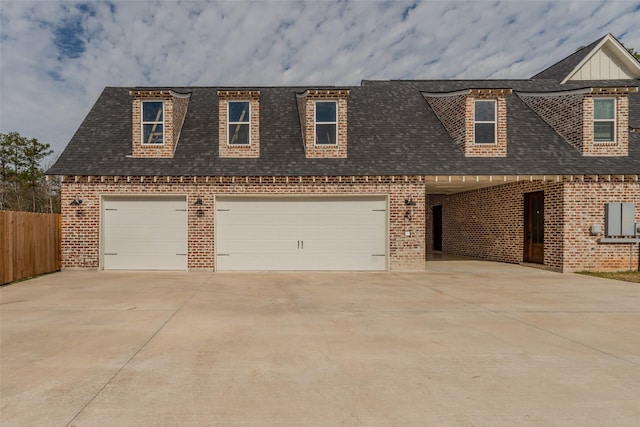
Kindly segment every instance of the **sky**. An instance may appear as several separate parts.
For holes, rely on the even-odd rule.
[[[0,0],[0,133],[13,132],[51,144],[55,152],[46,162],[51,165],[67,144],[105,86],[276,86],[359,85],[362,80],[417,79],[485,79],[528,78],[609,32],[627,46],[640,51],[640,0],[570,1],[477,0],[473,1],[286,1],[168,1],[58,1]]]

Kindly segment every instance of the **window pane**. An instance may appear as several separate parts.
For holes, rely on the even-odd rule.
[[[244,122],[249,123],[249,102],[229,102],[228,106],[229,114],[229,122]]]
[[[615,117],[615,103],[614,99],[594,99],[594,119],[608,119],[613,120]]]
[[[233,124],[229,126],[229,144],[249,144],[249,124]]]
[[[495,143],[495,125],[492,123],[475,123],[475,144],[491,143]]]
[[[163,103],[160,101],[155,101],[151,102],[143,102],[143,122],[159,122],[163,121]]]
[[[611,142],[614,141],[614,122],[594,122],[594,140],[597,141]]]
[[[484,100],[482,101],[475,101],[475,121],[495,121],[495,101],[491,100]]]
[[[144,130],[143,141],[144,144],[163,144],[163,124],[145,124],[143,127]]]
[[[316,124],[316,144],[336,144],[336,124]]]
[[[315,106],[316,108],[316,122],[336,122],[336,112],[337,106],[335,102],[316,102]]]

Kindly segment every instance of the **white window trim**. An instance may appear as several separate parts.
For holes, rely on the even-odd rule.
[[[236,99],[227,101],[227,145],[235,147],[239,146],[242,147],[246,147],[251,146],[251,113],[252,115],[251,101],[247,100],[239,100]],[[230,103],[238,103],[240,102],[247,103],[249,108],[248,113],[249,118],[247,122],[238,122],[230,120]],[[236,143],[231,143],[231,132],[229,131],[230,125],[248,125],[248,144]]]
[[[481,146],[495,145],[498,143],[497,132],[497,100],[493,99],[474,99],[474,110],[473,114],[474,124],[474,144]],[[485,124],[489,123],[494,125],[494,143],[480,143],[476,142],[476,124]],[[494,108],[494,121],[480,121],[476,120],[476,103],[480,101],[481,102],[493,102]]]
[[[335,147],[339,145],[338,134],[338,130],[339,104],[337,100],[332,99],[328,99],[324,100],[320,99],[315,101],[314,102],[314,109],[313,113],[314,121],[314,130],[313,134],[314,140],[314,146],[323,147]],[[318,122],[316,119],[316,104],[319,102],[333,102],[336,107],[336,120],[332,122]],[[335,144],[317,144],[317,124],[335,124]]]
[[[617,99],[614,97],[593,97],[593,121],[592,125],[593,133],[593,140],[594,144],[609,144],[617,142]],[[614,104],[614,110],[613,119],[595,119],[595,106],[596,100],[606,100],[608,99],[613,100]],[[613,131],[612,140],[608,141],[596,141],[595,136],[595,122],[613,122]]]
[[[159,146],[165,144],[165,108],[165,104],[163,100],[147,99],[149,100],[142,100],[141,103],[140,117],[141,119],[141,137],[142,145],[153,146]],[[144,121],[144,104],[148,102],[158,102],[162,103],[162,121]],[[144,140],[144,126],[149,124],[154,125],[161,124],[163,128],[162,133],[162,143],[149,143]]]

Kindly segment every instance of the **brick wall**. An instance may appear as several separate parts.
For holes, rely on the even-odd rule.
[[[636,203],[636,223],[640,223],[640,183],[636,182],[566,182],[563,189],[565,203],[563,221],[565,238],[563,271],[574,271],[587,270],[600,271],[637,270],[639,257],[638,244],[597,243],[602,236],[592,236],[590,232],[591,225],[598,224],[605,230],[605,203],[623,202]]]
[[[174,93],[172,97],[173,101],[173,141],[175,142],[174,151],[177,146],[179,142],[180,133],[187,113],[190,95],[182,95]]]
[[[66,177],[62,186],[63,268],[99,268],[100,196],[112,194],[186,194],[188,209],[188,269],[213,269],[215,265],[214,225],[215,195],[240,194],[306,195],[389,194],[389,257],[391,270],[419,270],[424,268],[425,248],[432,251],[432,206],[443,205],[443,253],[518,264],[523,261],[524,222],[524,193],[545,191],[545,228],[544,265],[560,271],[638,269],[638,245],[598,243],[599,237],[590,235],[591,224],[599,224],[604,228],[605,202],[630,202],[636,204],[636,222],[640,222],[640,182],[545,182],[541,181],[512,183],[450,195],[424,195],[424,183],[419,178],[387,177],[288,177],[184,178],[143,177],[92,179]],[[204,217],[197,217],[194,203],[197,198],[203,198]],[[79,207],[68,205],[75,197],[84,201]],[[412,196],[417,205],[405,206],[404,199]]]
[[[260,156],[260,127],[259,122],[260,114],[259,91],[218,91],[219,105],[219,157],[246,158],[256,158]],[[250,101],[250,117],[249,121],[250,131],[250,144],[229,144],[228,139],[228,101]]]
[[[349,92],[346,90],[309,90],[298,96],[298,106],[304,108],[300,112],[302,120],[301,125],[303,129],[303,135],[305,147],[305,154],[307,158],[346,158],[348,150],[347,139],[347,99]],[[338,110],[337,115],[337,128],[338,133],[336,145],[315,145],[315,110],[314,105],[315,101],[336,101]]]
[[[583,151],[583,94],[576,94],[553,96],[540,96],[520,94],[521,99],[546,122],[560,135],[568,142],[579,151]]]
[[[425,211],[424,184],[421,179],[413,177],[353,177],[244,177],[226,178],[186,177],[181,178],[149,177],[126,177],[85,178],[65,177],[62,186],[62,213],[63,221],[62,250],[63,268],[99,268],[100,202],[103,195],[128,194],[150,195],[157,194],[186,194],[188,210],[188,269],[215,269],[214,217],[215,208],[214,201],[215,195],[241,194],[308,195],[385,194],[389,196],[389,261],[391,270],[424,270]],[[76,197],[84,200],[80,207],[68,205]],[[410,197],[417,203],[413,206],[406,206],[403,200]],[[203,207],[193,205],[197,198],[203,198]],[[198,207],[205,211],[201,218],[196,215]]]
[[[466,124],[466,104],[465,102],[467,95],[462,94],[460,95],[431,97],[425,94],[425,97],[433,111],[456,143],[463,152],[466,142],[465,134]]]

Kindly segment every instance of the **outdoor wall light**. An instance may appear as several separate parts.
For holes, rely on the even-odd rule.
[[[404,199],[404,202],[406,206],[415,206],[416,204],[416,203],[413,199],[411,195],[409,198]]]
[[[196,215],[197,217],[201,217],[204,216],[204,211],[201,209],[197,209],[196,211]]]
[[[201,198],[197,198],[195,202],[194,201],[194,205],[200,206],[203,205],[203,202]]]
[[[72,206],[78,206],[82,204],[84,202],[80,199],[76,198],[69,203]]]

